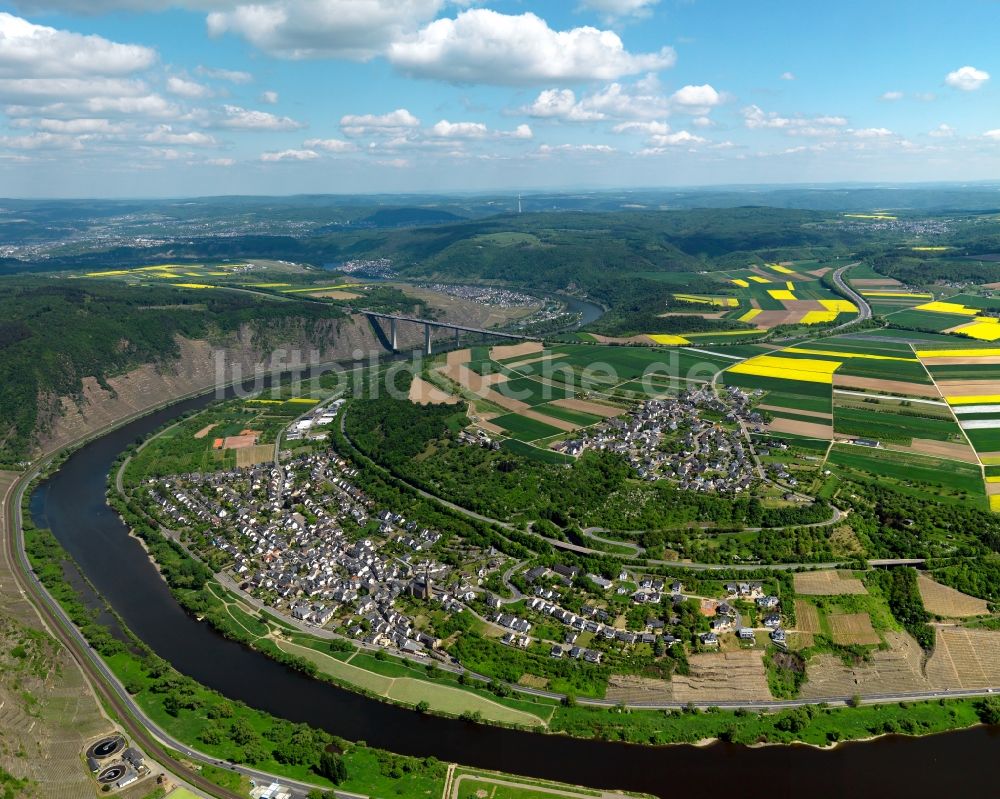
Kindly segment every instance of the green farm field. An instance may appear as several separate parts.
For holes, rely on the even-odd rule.
[[[509,413],[491,420],[492,424],[498,425],[508,431],[514,438],[524,441],[532,441],[558,435],[562,432],[559,428],[513,413]]]
[[[954,461],[891,451],[848,445],[834,444],[827,461],[828,465],[855,473],[862,477],[881,476],[902,483],[922,483],[982,497],[983,487],[979,469],[975,466]]]
[[[951,418],[930,418],[905,413],[855,407],[844,407],[837,405],[834,411],[834,427],[836,432],[864,437],[892,439],[898,441],[921,438],[943,441],[962,440],[961,432],[957,424]]]

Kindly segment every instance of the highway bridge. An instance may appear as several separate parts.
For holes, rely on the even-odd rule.
[[[455,341],[457,346],[460,334],[464,332],[496,337],[526,341],[540,339],[535,337],[503,332],[428,319],[392,314],[382,313],[360,309],[355,312],[363,314],[368,318],[384,332],[379,320],[389,320],[389,333],[387,340],[392,351],[398,351],[398,339],[397,335],[398,323],[403,322],[424,326],[424,352],[428,355],[432,355],[431,329],[436,328],[451,330],[455,331]]]

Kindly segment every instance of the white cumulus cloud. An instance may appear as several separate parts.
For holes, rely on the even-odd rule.
[[[388,45],[433,18],[444,5],[444,0],[272,0],[263,2],[240,4],[230,9],[214,11],[207,18],[208,32],[213,36],[236,34],[272,56],[293,59],[322,58],[341,58],[367,60],[384,52]]]
[[[320,150],[331,153],[336,153],[351,152],[357,149],[356,145],[351,142],[338,139],[321,139],[315,138],[307,140],[303,143],[304,148],[315,151]]]
[[[238,106],[230,105],[223,105],[224,117],[217,123],[222,127],[235,130],[254,131],[287,131],[302,128],[303,124],[288,117],[282,117],[263,111],[246,109]]]
[[[306,149],[288,149],[282,151],[266,152],[261,154],[260,160],[264,162],[300,161],[305,161],[314,160],[320,157],[315,151]]]
[[[826,115],[813,117],[793,116],[794,117],[783,116],[775,112],[766,112],[757,105],[751,105],[742,110],[745,126],[750,129],[772,129],[781,130],[790,135],[811,136],[821,136],[833,134],[847,125],[847,119],[843,117]]]
[[[369,135],[373,133],[392,133],[419,127],[421,121],[407,110],[401,108],[382,115],[346,115],[341,118],[340,124],[345,135],[355,137]]]
[[[698,116],[704,115],[722,103],[722,96],[711,85],[705,84],[703,85],[687,85],[673,93],[670,98],[671,105],[685,112]]]
[[[172,94],[190,99],[197,99],[210,97],[213,93],[209,87],[194,81],[176,76],[170,76],[167,80],[166,85],[167,91]]]
[[[271,90],[267,90],[261,93],[260,99],[263,103],[272,105],[277,103],[279,99],[279,95],[278,92]]]
[[[204,146],[213,146],[217,143],[212,136],[200,131],[174,132],[172,126],[163,124],[144,136],[144,141],[152,143],[171,145]]]
[[[527,85],[556,80],[610,80],[626,75],[666,68],[675,64],[676,53],[668,46],[655,53],[631,54],[616,33],[591,27],[580,27],[565,31],[552,30],[545,20],[530,12],[518,15],[508,15],[487,9],[471,9],[461,13],[454,19],[444,18],[433,21],[415,34],[390,45],[387,56],[394,65],[416,76],[458,82],[510,85]]]
[[[973,91],[978,89],[988,81],[990,77],[989,73],[971,66],[966,65],[947,74],[945,78],[945,83],[951,87],[963,91]]]
[[[5,12],[0,12],[0,77],[20,79],[29,78],[104,76],[117,76],[129,74],[152,66],[156,60],[156,51],[143,46],[117,43],[96,35],[86,35],[34,24],[24,19]]]

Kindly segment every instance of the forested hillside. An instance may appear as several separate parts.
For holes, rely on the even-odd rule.
[[[92,281],[54,282],[50,280],[21,278],[5,280],[0,306],[0,462],[17,462],[28,455],[37,423],[39,398],[48,395],[73,395],[81,390],[81,378],[91,375],[100,381],[143,363],[166,361],[178,355],[176,337],[201,338],[224,335],[251,321],[262,347],[267,346],[268,331],[292,320],[309,323],[338,314],[328,306],[291,301],[275,302],[239,294],[160,287],[136,287]]]

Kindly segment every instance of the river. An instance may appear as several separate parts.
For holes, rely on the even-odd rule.
[[[383,703],[307,678],[215,633],[207,624],[194,620],[179,607],[140,546],[104,500],[107,474],[116,456],[130,444],[185,411],[205,406],[214,395],[184,401],[132,422],[82,447],[31,495],[30,512],[35,525],[50,528],[97,589],[139,637],[178,670],[232,698],[296,722],[307,722],[343,737],[398,752],[591,786],[637,790],[668,798],[687,791],[732,791],[742,797],[807,795],[810,799],[852,797],[996,796],[997,788],[991,760],[1000,750],[1000,730],[983,727],[926,738],[886,737],[870,743],[847,744],[829,752],[801,746],[750,748],[733,745],[646,747],[508,730],[420,714]]]

